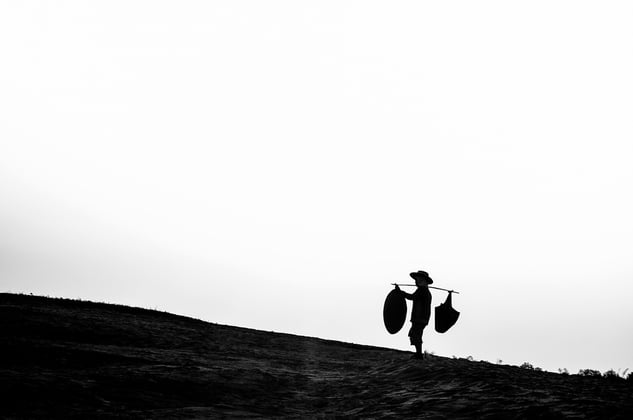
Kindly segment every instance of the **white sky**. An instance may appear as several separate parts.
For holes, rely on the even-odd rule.
[[[633,165],[633,3],[627,1],[435,2],[317,1],[130,1],[2,2],[0,6],[0,290],[80,298],[161,309],[221,323],[409,350],[406,329],[391,337],[382,324],[382,304],[392,282],[410,282],[409,271],[428,270],[438,286],[460,290],[453,303],[463,313],[457,325],[444,336],[427,329],[424,347],[439,354],[518,364],[526,361],[549,370],[633,368]],[[445,293],[434,293],[434,306],[444,300]]]

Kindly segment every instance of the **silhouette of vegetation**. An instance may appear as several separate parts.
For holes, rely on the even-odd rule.
[[[537,371],[541,372],[543,369],[539,367],[534,367],[531,363],[527,362],[524,362],[521,366],[520,364],[520,368]]]
[[[595,377],[601,377],[602,375],[598,370],[588,369],[581,369],[580,371],[579,369],[578,375],[582,376]]]
[[[607,379],[612,380],[619,380],[623,379],[618,373],[612,369],[608,370],[609,371],[604,372],[602,376]]]

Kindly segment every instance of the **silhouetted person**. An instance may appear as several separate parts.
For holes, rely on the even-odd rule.
[[[416,352],[413,358],[423,358],[422,351],[422,339],[423,331],[429,321],[431,312],[431,303],[432,297],[427,285],[434,283],[426,271],[420,271],[409,274],[415,280],[417,288],[415,292],[410,294],[400,290],[398,286],[395,287],[403,294],[405,298],[413,301],[411,316],[411,321],[412,325],[408,334],[411,345],[415,346]]]

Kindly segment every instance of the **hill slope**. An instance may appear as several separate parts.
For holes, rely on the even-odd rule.
[[[0,410],[1,417],[105,417],[120,416],[144,418],[287,417],[328,417],[505,418],[633,418],[633,387],[624,381],[540,372],[509,366],[432,356],[423,361],[412,360],[407,352],[213,324],[167,313],[115,305],[0,293],[1,338],[4,356],[0,362],[0,391],[6,401]]]

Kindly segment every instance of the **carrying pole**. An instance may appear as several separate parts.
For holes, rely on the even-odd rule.
[[[431,289],[435,289],[445,291],[452,293],[459,294],[459,292],[442,288],[430,286],[426,286]],[[392,285],[403,286],[411,286],[415,287],[417,285],[413,284],[402,284],[392,283]]]

